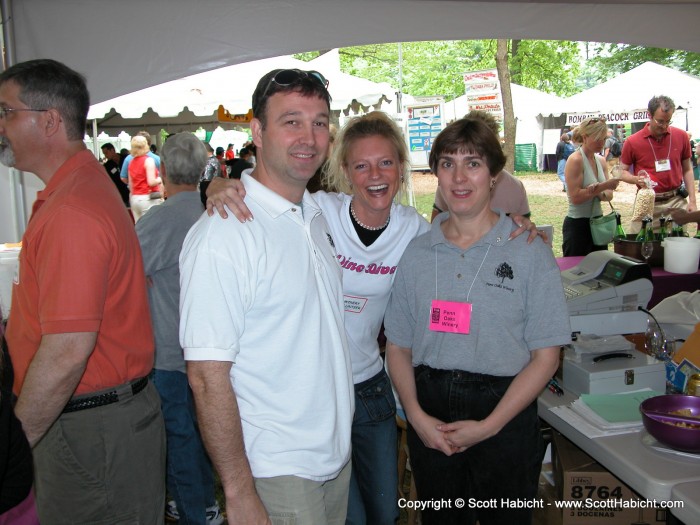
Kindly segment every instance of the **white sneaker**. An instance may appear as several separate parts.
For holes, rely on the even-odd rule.
[[[221,512],[219,505],[216,502],[214,505],[206,508],[206,515],[207,523],[211,525],[221,525],[224,521],[224,517]],[[166,506],[165,517],[166,521],[179,521],[179,513],[176,504],[174,500],[169,500]]]

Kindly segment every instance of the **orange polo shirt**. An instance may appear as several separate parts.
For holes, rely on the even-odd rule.
[[[118,385],[148,374],[153,366],[154,345],[141,252],[133,225],[113,184],[91,152],[84,150],[73,156],[57,170],[44,190],[38,193],[19,256],[19,271],[13,287],[11,312],[6,335],[15,373],[14,392],[20,393],[29,366],[45,334],[85,332],[97,332],[96,345],[75,393],[83,394]]]

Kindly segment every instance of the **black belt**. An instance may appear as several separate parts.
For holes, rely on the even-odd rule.
[[[62,412],[67,413],[109,405],[136,395],[144,389],[148,383],[148,377],[143,377],[109,391],[87,397],[79,397],[69,400]]]

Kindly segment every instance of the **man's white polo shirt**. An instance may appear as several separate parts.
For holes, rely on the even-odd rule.
[[[321,481],[334,478],[349,459],[354,393],[344,328],[341,274],[330,230],[316,202],[305,192],[302,206],[290,202],[261,184],[244,172],[242,180],[247,193],[245,200],[255,219],[243,225],[233,217],[227,219],[204,214],[187,235],[180,258],[181,282],[181,314],[180,338],[186,360],[232,361],[231,379],[238,401],[247,455],[256,478],[290,475]]]

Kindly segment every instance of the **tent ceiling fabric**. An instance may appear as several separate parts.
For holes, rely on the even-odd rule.
[[[172,81],[92,105],[88,114],[88,120],[97,119],[98,131],[115,135],[122,131],[130,133],[143,129],[154,132],[162,128],[172,132],[191,130],[200,127],[212,129],[218,125],[217,108],[221,105],[232,114],[245,114],[251,108],[251,96],[261,76],[274,69],[311,69],[321,71],[329,81],[329,90],[332,97],[331,110],[344,112],[355,100],[364,106],[373,106],[384,100],[394,100],[396,89],[385,83],[376,83],[340,72],[338,53],[336,49],[308,63],[286,56],[271,58],[225,67]]]
[[[208,0],[204,3],[185,0],[21,0],[12,2],[15,57],[17,61],[50,57],[61,61],[86,75],[93,102],[99,102],[164,82],[231,65],[290,53],[371,43],[428,40],[496,38],[613,41],[700,52],[697,24],[700,19],[700,0],[670,1],[619,0],[601,1],[570,0],[566,2],[521,0],[480,2],[464,0],[257,0]],[[672,26],[654,31],[654,20],[672,20]]]

